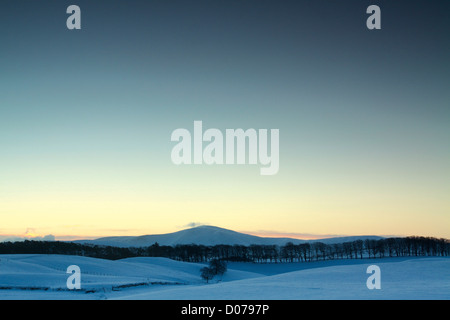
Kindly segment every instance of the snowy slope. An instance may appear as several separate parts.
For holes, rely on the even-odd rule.
[[[187,229],[172,233],[156,235],[132,236],[105,237],[93,240],[78,240],[73,242],[84,243],[88,243],[100,245],[105,245],[121,247],[133,247],[150,246],[156,242],[161,245],[166,245],[173,246],[179,244],[216,245],[221,244],[233,245],[235,244],[248,246],[253,244],[266,245],[284,245],[288,242],[292,242],[296,244],[307,242],[307,240],[302,240],[290,238],[278,238],[260,237],[246,234],[222,228],[211,226],[200,226],[193,228]],[[339,237],[316,240],[308,242],[320,241],[326,243],[337,243],[369,238],[372,239],[379,239],[382,237],[372,236],[354,236],[350,237]]]
[[[202,300],[206,299],[243,300],[297,300],[312,299],[316,300],[327,299],[340,300],[349,299],[366,300],[364,299],[390,300],[417,299],[422,300],[429,299],[450,300],[450,258],[426,258],[422,259],[413,259],[397,262],[393,261],[385,262],[375,260],[371,261],[381,268],[381,290],[369,290],[366,285],[366,281],[369,275],[365,272],[370,264],[342,265],[309,269],[270,276],[201,286],[169,287],[162,288],[156,292],[147,292],[140,290],[133,292],[124,292],[116,297],[122,299],[159,299],[164,300],[175,299]]]
[[[201,284],[200,269],[206,265],[176,261],[165,258],[148,258],[140,257],[114,261],[87,257],[64,255],[17,254],[19,255],[0,255],[0,288],[31,289],[35,288],[46,289],[67,289],[66,284],[67,278],[71,275],[66,273],[67,267],[71,265],[77,265],[81,268],[82,290],[110,290],[114,287],[156,283],[165,284]],[[227,281],[253,277],[261,275],[245,271],[239,271],[229,270],[222,280]]]
[[[84,257],[56,255],[0,255],[0,299],[124,299],[201,300],[205,299],[262,300],[279,299],[283,300],[298,299],[441,299],[446,300],[450,299],[450,258],[398,258],[327,261],[312,263],[245,264],[231,263],[222,279],[215,279],[208,285],[199,278],[199,270],[205,265],[170,260],[165,258],[149,258],[139,257],[113,261]],[[66,267],[76,263],[81,269],[82,291],[70,291],[66,289]],[[366,288],[367,267],[373,263],[381,268],[381,290],[370,290]]]

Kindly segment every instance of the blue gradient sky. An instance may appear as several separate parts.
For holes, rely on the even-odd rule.
[[[330,234],[388,234],[450,237],[450,122],[449,5],[447,1],[250,1],[111,1],[105,3],[73,1],[2,1],[0,5],[0,201],[1,234],[19,235],[29,229],[36,230],[36,234],[53,234],[57,237],[158,233],[174,231],[191,222],[202,222],[232,229],[256,232]],[[202,120],[204,128],[280,128],[280,171],[275,177],[259,176],[259,166],[174,166],[170,159],[172,131],[178,127],[192,130],[193,120]],[[382,30],[370,31],[366,28],[366,7],[377,3],[382,9]],[[79,4],[82,14],[82,29],[70,31],[66,28],[66,8],[71,4]]]

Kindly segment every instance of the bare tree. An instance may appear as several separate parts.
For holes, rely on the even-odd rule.
[[[206,280],[207,283],[209,283],[209,280],[213,279],[214,275],[214,273],[212,269],[208,267],[203,267],[200,271],[202,279]]]

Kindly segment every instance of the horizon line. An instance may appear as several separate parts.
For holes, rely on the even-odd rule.
[[[176,231],[163,233],[150,233],[135,235],[103,235],[99,236],[93,235],[76,235],[64,234],[60,235],[46,234],[47,235],[34,234],[31,236],[26,234],[0,234],[0,242],[33,240],[38,241],[64,241],[93,240],[108,237],[135,237],[151,235],[163,235],[205,226],[213,227],[258,237],[267,238],[288,238],[298,240],[316,240],[346,237],[371,236],[375,236],[385,238],[400,237],[419,236],[421,235],[390,235],[368,234],[355,234],[351,235],[339,234],[319,234],[311,233],[289,232],[283,232],[272,230],[257,230],[253,231],[243,230],[238,231],[206,224],[197,224],[193,226],[184,226],[180,229]],[[425,236],[426,237],[444,238],[445,237]]]

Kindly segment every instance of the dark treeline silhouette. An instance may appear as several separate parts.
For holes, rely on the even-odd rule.
[[[292,262],[303,262],[342,259],[351,259],[420,256],[450,256],[450,241],[446,239],[412,236],[413,237],[388,238],[376,240],[370,239],[333,244],[328,244],[321,242],[308,242],[297,244],[289,242],[282,246],[272,245],[218,245],[210,246],[191,244],[187,245],[163,246],[156,243],[150,246],[137,248],[131,247],[126,248],[55,241],[36,241],[6,242],[0,243],[0,254],[60,254],[86,256],[114,260],[131,257],[141,256],[150,257],[164,257],[176,260],[191,262],[206,262],[216,259],[227,261],[252,262],[259,263]]]

